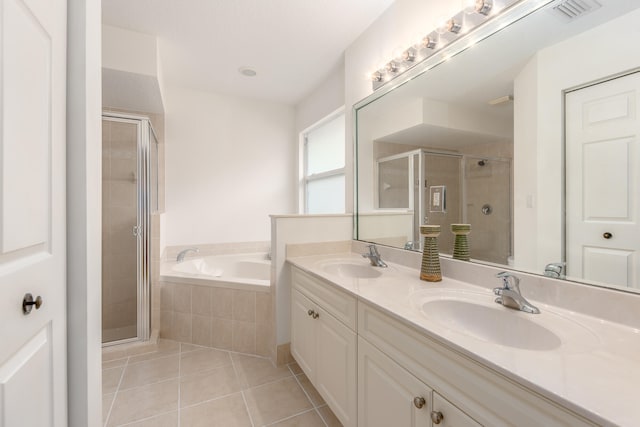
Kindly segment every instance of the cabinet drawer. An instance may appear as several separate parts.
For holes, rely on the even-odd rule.
[[[349,294],[338,289],[333,285],[311,276],[295,267],[292,267],[292,280],[293,288],[298,290],[309,298],[352,330],[356,330],[357,310],[356,298]]]
[[[370,306],[361,302],[358,306],[358,334],[385,353],[426,384],[438,392],[453,404],[485,426],[504,426],[515,425],[519,427],[558,426],[593,426],[597,425],[576,414],[565,409],[545,397],[523,387],[504,376],[481,365],[463,354],[451,350],[427,336]]]

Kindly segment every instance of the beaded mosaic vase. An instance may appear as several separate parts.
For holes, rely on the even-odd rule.
[[[467,237],[471,230],[471,224],[451,224],[451,230],[455,235],[453,255],[454,259],[469,261],[470,259],[470,253],[469,248],[468,237]]]
[[[442,277],[439,256],[438,241],[437,239],[440,233],[440,225],[424,225],[419,228],[421,233],[424,237],[424,242],[420,276],[421,281],[422,280],[433,282],[441,281]]]

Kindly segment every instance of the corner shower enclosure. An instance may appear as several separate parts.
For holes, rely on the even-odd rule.
[[[150,215],[158,209],[158,141],[148,117],[127,114],[104,112],[102,122],[102,193],[102,343],[108,344],[150,339]]]

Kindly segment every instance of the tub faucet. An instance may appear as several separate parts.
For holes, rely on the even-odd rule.
[[[382,267],[384,268],[388,267],[386,263],[382,260],[380,255],[375,245],[370,245],[368,246],[369,250],[369,253],[362,254],[362,256],[369,259],[372,266]]]
[[[494,302],[501,304],[506,307],[515,309],[529,313],[535,314],[539,314],[540,310],[527,301],[521,294],[519,286],[519,278],[508,272],[502,271],[495,276],[503,280],[503,286],[492,289],[497,297]]]
[[[188,248],[179,252],[176,258],[176,262],[179,263],[183,262],[185,257],[187,253],[192,251],[196,253],[200,252],[198,248]]]

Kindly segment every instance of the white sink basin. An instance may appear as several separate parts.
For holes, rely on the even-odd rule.
[[[422,312],[427,316],[446,326],[483,340],[510,347],[534,350],[552,350],[561,346],[561,339],[551,331],[526,318],[516,315],[508,309],[496,304],[496,307],[488,307],[484,305],[453,299],[442,299],[425,302],[422,306]]]
[[[556,349],[571,341],[571,346],[577,343],[585,345],[594,344],[598,340],[591,331],[572,320],[548,310],[542,310],[542,314],[531,314],[507,308],[494,302],[494,295],[487,293],[447,290],[417,292],[412,298],[414,306],[427,318],[452,331],[480,340],[500,345],[524,350],[547,351]]]
[[[376,278],[381,276],[382,274],[379,267],[374,267],[364,263],[346,262],[339,261],[341,262],[332,262],[324,264],[322,268],[325,272],[331,274],[346,278]]]

